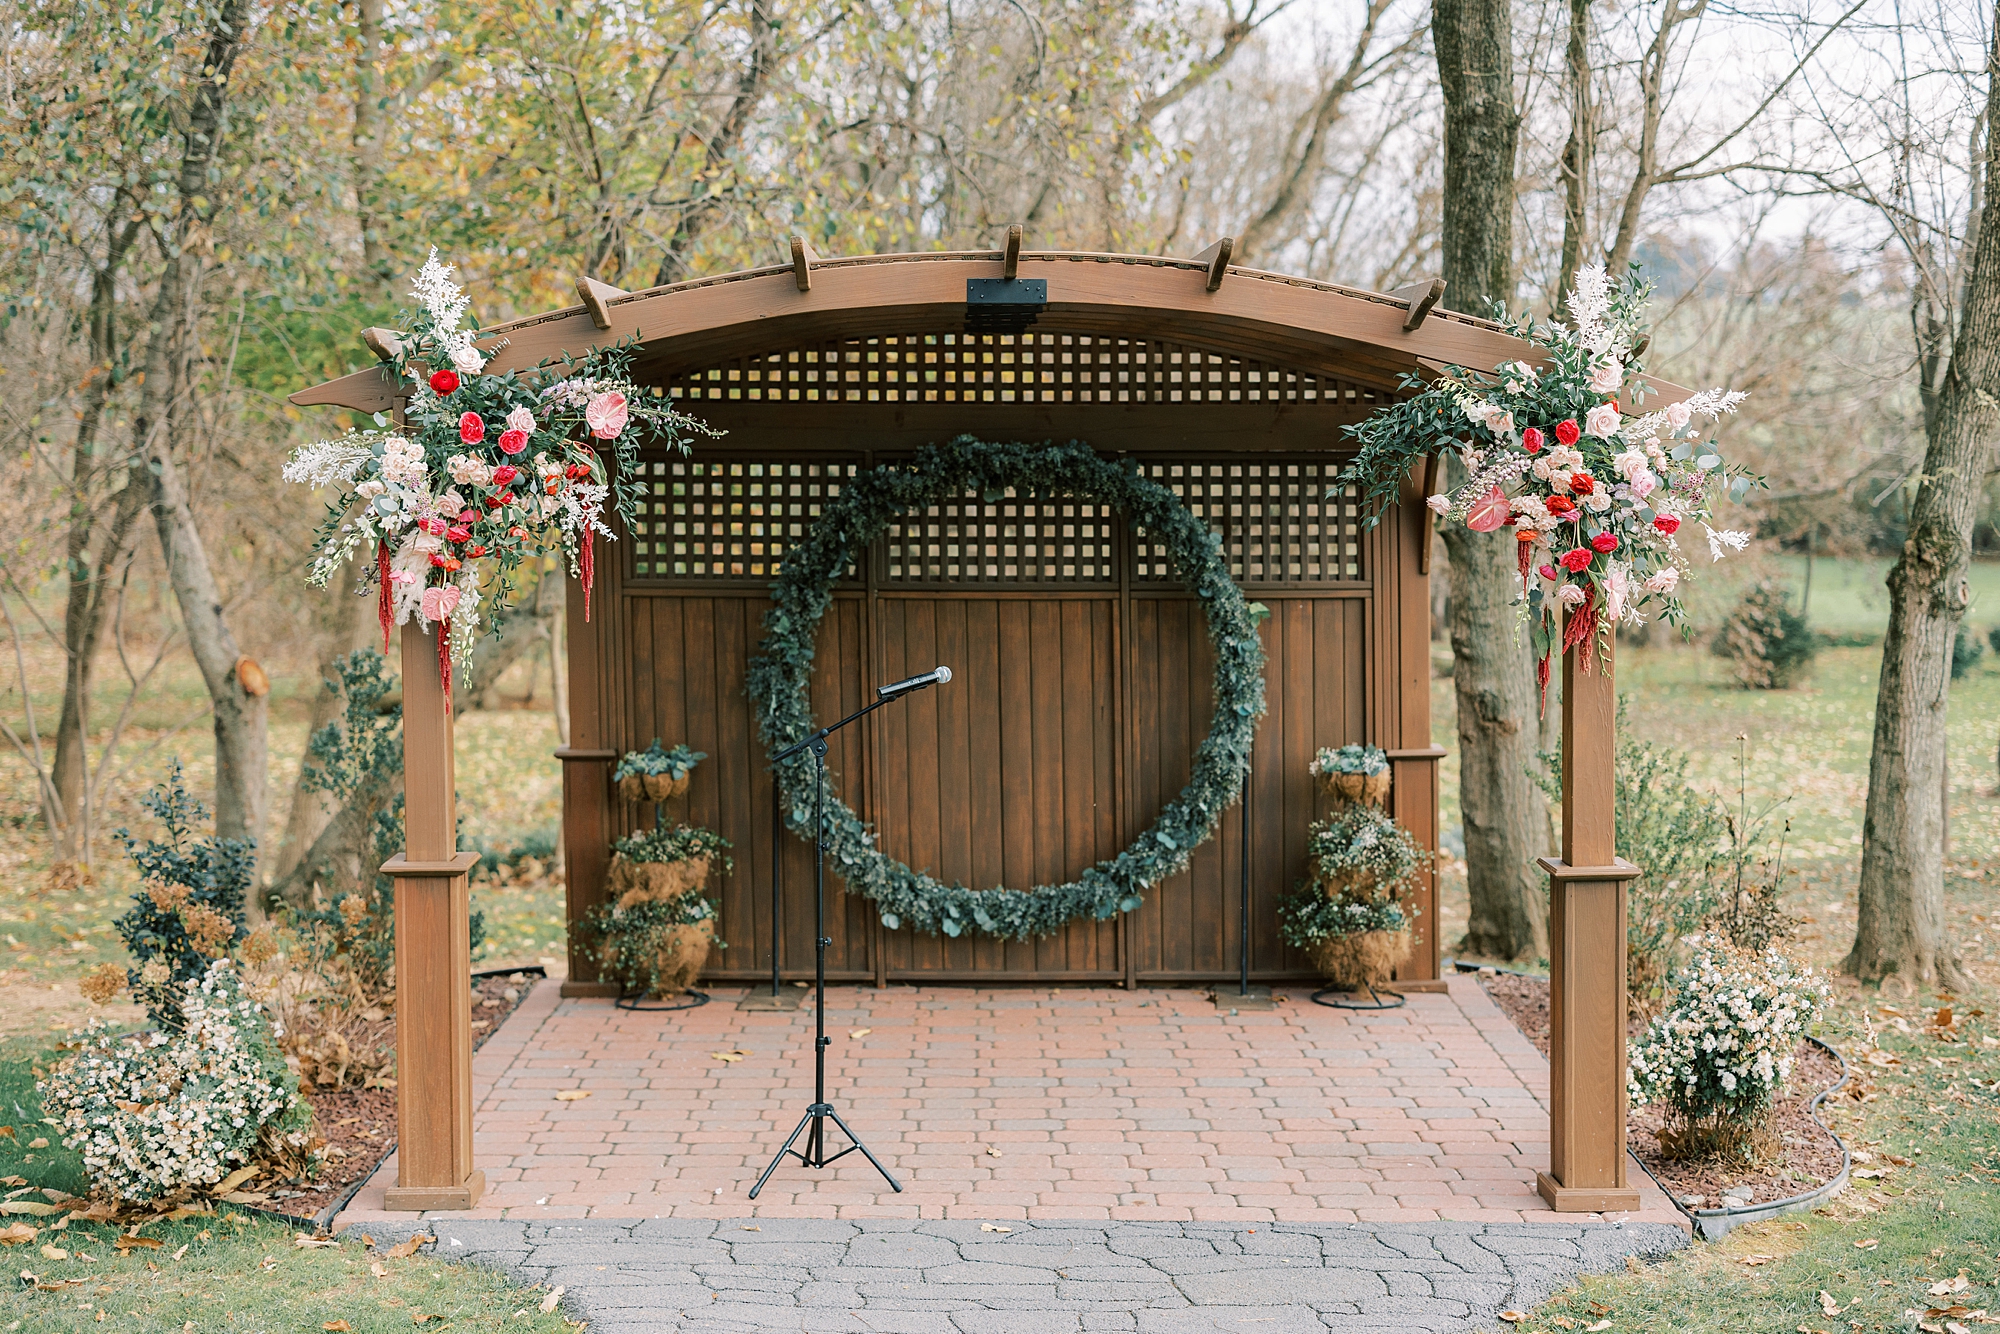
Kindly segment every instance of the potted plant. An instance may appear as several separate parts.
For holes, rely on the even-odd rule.
[[[724,851],[733,845],[708,828],[677,825],[647,831],[614,841],[608,883],[613,899],[586,915],[586,928],[596,941],[605,976],[619,982],[628,995],[663,996],[685,990],[696,977],[715,939],[715,905],[699,892],[718,859],[726,873],[733,865]]]
[[[1307,950],[1330,984],[1345,991],[1372,988],[1384,981],[1411,955],[1413,907],[1403,905],[1403,895],[1430,860],[1430,855],[1400,826],[1374,806],[1355,803],[1312,825],[1309,843],[1312,878],[1280,906],[1281,935],[1287,944]]]
[[[1349,743],[1338,748],[1322,747],[1308,768],[1317,779],[1322,792],[1346,803],[1363,803],[1379,807],[1386,799],[1390,788],[1390,770],[1386,753],[1380,748]]]
[[[682,795],[688,788],[693,768],[708,755],[680,743],[670,750],[664,749],[657,737],[647,750],[626,752],[614,771],[621,799],[631,802],[645,801],[662,802]]]

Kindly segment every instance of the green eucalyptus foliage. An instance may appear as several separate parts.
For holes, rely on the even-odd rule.
[[[669,899],[642,901],[624,909],[603,903],[588,911],[579,924],[585,938],[600,950],[605,975],[620,983],[627,995],[652,995],[660,991],[660,963],[669,931],[718,917],[714,903],[694,889]],[[719,950],[728,948],[719,938],[714,943]]]
[[[724,853],[734,845],[721,835],[707,828],[683,825],[646,830],[614,841],[612,851],[635,863],[671,863],[706,858],[716,860],[725,874],[733,869],[733,861]]]
[[[245,896],[251,886],[255,841],[245,839],[197,838],[194,830],[209,819],[208,809],[184,788],[182,764],[175,758],[167,781],[141,797],[141,804],[159,823],[163,838],[140,840],[124,828],[116,832],[145,884],[133,896],[133,905],[115,924],[134,962],[127,974],[134,996],[144,999],[153,1022],[164,1029],[177,1029],[181,1021],[179,999],[189,983],[201,983],[216,952],[204,952],[188,934],[184,911],[156,898],[150,886],[186,892],[180,899],[187,909],[208,909],[226,919],[232,929],[225,950],[247,934],[244,922]],[[167,977],[146,976],[146,966],[157,961],[165,966]]]
[[[873,900],[890,930],[903,926],[954,937],[974,930],[1009,940],[1045,936],[1080,917],[1103,919],[1140,907],[1143,891],[1183,869],[1242,789],[1257,721],[1264,714],[1264,655],[1253,610],[1231,578],[1216,536],[1166,488],[1142,476],[1134,465],[1102,459],[1083,444],[991,443],[965,436],[923,450],[908,464],[882,466],[854,477],[824,509],[805,540],[787,555],[764,622],[766,637],[747,677],[763,743],[774,754],[814,731],[809,690],[816,631],[832,598],[831,585],[848,563],[894,520],[946,497],[970,494],[1057,494],[1081,496],[1121,509],[1130,521],[1166,547],[1174,567],[1204,605],[1215,662],[1215,710],[1209,734],[1196,750],[1190,782],[1131,846],[1065,884],[977,891],[914,870],[881,852],[869,827],[835,796],[827,799],[825,835],[831,864],[852,892]],[[813,835],[814,763],[802,753],[777,766],[788,826],[805,838]]]
[[[1331,939],[1374,931],[1400,931],[1409,924],[1413,914],[1396,901],[1357,902],[1332,899],[1316,885],[1307,884],[1281,902],[1279,911],[1280,937],[1288,946],[1305,949]]]
[[[621,780],[628,776],[664,775],[677,780],[690,774],[700,761],[708,757],[706,753],[692,750],[684,742],[671,749],[664,749],[656,737],[647,750],[624,753],[614,771],[614,780]]]

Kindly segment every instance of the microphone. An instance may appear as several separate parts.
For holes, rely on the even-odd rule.
[[[947,666],[939,666],[933,671],[877,688],[878,698],[884,700],[936,684],[949,682],[952,678],[952,671]]]

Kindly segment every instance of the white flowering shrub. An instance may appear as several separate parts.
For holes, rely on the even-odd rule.
[[[181,1029],[117,1036],[96,1019],[75,1040],[75,1049],[38,1086],[46,1113],[59,1125],[65,1146],[80,1152],[97,1194],[143,1203],[214,1186],[239,1167],[272,1159],[294,1168],[312,1166],[311,1112],[277,1046],[278,1032],[259,1003],[247,995],[231,960],[218,958],[199,979],[186,982],[180,1006]]]
[[[1812,969],[1797,967],[1776,951],[1758,955],[1730,950],[1718,937],[1703,939],[1691,962],[1675,975],[1670,1003],[1629,1053],[1628,1087],[1634,1107],[1661,1100],[1688,1124],[1726,1122],[1746,1127],[1762,1116],[1790,1077],[1796,1044],[1825,1006],[1830,988]]]

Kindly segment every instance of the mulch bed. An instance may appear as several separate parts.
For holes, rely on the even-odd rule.
[[[1766,1203],[1809,1191],[1837,1177],[1843,1163],[1840,1143],[1810,1115],[1810,1102],[1817,1093],[1832,1086],[1840,1077],[1839,1062],[1815,1044],[1800,1041],[1787,1093],[1774,1104],[1769,1125],[1780,1150],[1773,1159],[1740,1166],[1664,1158],[1658,1136],[1666,1117],[1660,1106],[1635,1109],[1628,1116],[1628,1147],[1665,1190],[1690,1208],[1722,1208],[1724,1189],[1750,1187],[1751,1199],[1731,1201],[1732,1205]],[[1546,1057],[1549,1052],[1549,981],[1543,978],[1504,973],[1482,973],[1478,980],[1498,1006]],[[1631,1037],[1640,1036],[1646,1025],[1635,1016],[1627,1027]]]
[[[392,1088],[372,1088],[307,1090],[307,1097],[315,1109],[315,1132],[327,1141],[322,1175],[300,1190],[274,1190],[260,1208],[307,1220],[374,1173],[396,1141],[396,1092]],[[475,1050],[495,1032],[538,980],[532,975],[516,974],[475,980],[473,1008],[473,1041]],[[395,1033],[393,1016],[383,1022],[381,1034],[369,1033],[370,1038],[393,1047]]]

